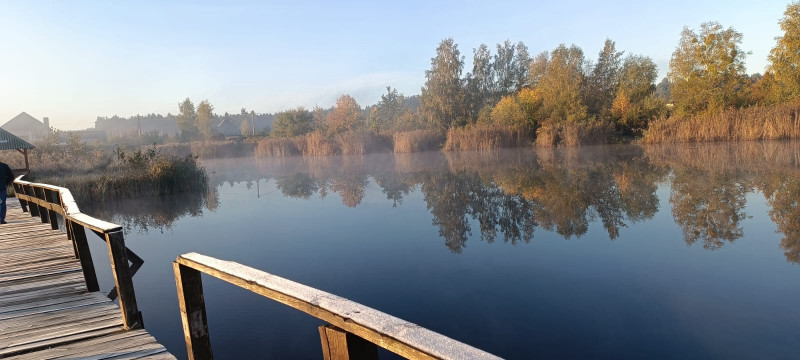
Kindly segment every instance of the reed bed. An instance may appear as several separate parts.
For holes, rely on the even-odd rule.
[[[270,138],[261,140],[256,144],[255,153],[256,157],[279,157],[303,155],[306,149],[306,140],[304,136],[296,136],[298,137],[284,138]]]
[[[451,128],[447,133],[443,150],[448,151],[487,151],[500,148],[520,147],[529,145],[529,140],[523,131],[515,130],[509,127],[495,124],[490,125],[473,125],[460,128]]]
[[[537,131],[537,135],[535,145],[539,147],[552,147],[560,145],[571,146],[602,144],[607,144],[613,133],[613,125],[607,122],[597,121],[589,121],[587,122],[557,123],[553,122],[545,122]]]
[[[223,141],[198,141],[186,143],[176,143],[157,145],[156,148],[160,153],[182,157],[193,155],[203,158],[220,158],[231,157],[252,156],[256,147],[256,143],[234,140],[227,140]]]
[[[363,131],[351,131],[335,136],[335,140],[339,144],[342,154],[349,155],[361,155],[369,153],[384,152],[392,152],[392,138],[387,135],[361,130]]]
[[[643,136],[642,142],[651,144],[658,143],[699,142],[749,140],[772,140],[800,138],[800,107],[786,104],[767,106],[755,106],[747,108],[726,110],[714,113],[709,113],[688,117],[675,117],[663,118],[652,121]]]
[[[326,156],[343,154],[348,155],[360,155],[378,152],[390,152],[392,148],[391,138],[387,135],[366,131],[350,131],[332,136],[316,131],[305,135],[289,138],[270,138],[259,141],[255,150],[256,157],[280,157],[301,155],[306,156]]]
[[[446,140],[446,135],[437,130],[416,130],[393,133],[393,151],[396,153],[405,153],[438,150]]]

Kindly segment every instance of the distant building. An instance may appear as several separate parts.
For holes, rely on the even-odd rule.
[[[41,122],[24,111],[1,126],[0,128],[4,129],[29,142],[35,142],[46,138],[52,131],[49,124],[49,119],[45,116]]]
[[[227,119],[223,118],[221,122],[217,126],[215,130],[226,137],[238,137],[242,136],[241,131],[239,127],[235,126]]]

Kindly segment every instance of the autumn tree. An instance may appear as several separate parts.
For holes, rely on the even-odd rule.
[[[330,113],[328,113],[326,120],[329,134],[335,134],[358,129],[363,127],[364,121],[362,114],[362,110],[354,98],[348,94],[345,94],[338,98],[334,107]]]
[[[545,51],[540,53],[535,57],[531,61],[529,67],[527,84],[534,88],[538,86],[540,82],[546,71],[549,60],[549,53]]]
[[[783,17],[779,22],[783,35],[776,38],[777,44],[771,51],[768,58],[770,63],[768,67],[768,73],[772,74],[781,94],[785,98],[796,99],[800,94],[800,2],[794,2],[788,5]]]
[[[538,111],[541,105],[541,100],[537,91],[527,88],[523,88],[519,93],[503,97],[494,107],[491,112],[491,118],[494,123],[501,124],[516,129],[526,131],[530,136],[534,135],[539,122],[538,115]]]
[[[196,124],[199,132],[202,137],[209,140],[212,136],[214,131],[213,120],[214,120],[213,107],[208,100],[203,100],[197,105],[196,112]]]
[[[684,27],[678,46],[672,55],[668,76],[671,87],[671,97],[679,114],[695,114],[707,111],[712,111],[740,105],[742,88],[747,84],[744,64],[746,53],[741,50],[742,34],[730,27],[726,29],[717,22],[706,22],[701,25],[699,32]]]
[[[464,62],[457,45],[451,37],[442,41],[437,48],[435,57],[431,59],[431,69],[426,71],[426,82],[421,91],[419,113],[426,121],[443,130],[466,123],[465,92],[461,77]]]
[[[177,125],[181,131],[181,138],[184,140],[192,140],[198,137],[199,131],[196,125],[196,113],[194,103],[187,97],[183,102],[179,103],[179,112],[176,118]]]
[[[625,132],[631,133],[645,130],[650,119],[663,113],[666,105],[665,101],[655,95],[656,87],[654,83],[658,73],[656,64],[649,57],[638,55],[632,55],[625,59],[620,71],[617,89],[611,110],[612,115]]]
[[[294,109],[281,112],[276,115],[272,130],[269,136],[280,137],[289,137],[303,135],[311,131],[312,127],[313,115],[309,111],[302,107],[299,107]]]

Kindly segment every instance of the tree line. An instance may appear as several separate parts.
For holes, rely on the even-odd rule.
[[[532,56],[524,42],[504,41],[491,48],[483,43],[472,50],[472,69],[465,69],[465,58],[454,39],[448,38],[441,41],[425,75],[426,81],[414,107],[405,106],[406,96],[389,87],[376,105],[362,108],[350,94],[340,97],[333,108],[325,110],[318,107],[310,110],[300,107],[277,114],[272,136],[289,137],[317,131],[327,135],[353,130],[393,132],[421,129],[447,130],[466,126],[495,124],[524,131],[533,139],[542,125],[604,123],[612,125],[618,138],[631,138],[640,135],[653,119],[669,117],[688,117],[757,105],[794,104],[800,95],[800,2],[790,3],[779,23],[784,34],[777,38],[764,74],[747,74],[744,62],[748,53],[741,48],[743,33],[715,22],[705,22],[697,30],[685,26],[670,61],[667,77],[657,83],[658,69],[651,57],[618,50],[614,41],[608,38],[596,58],[589,58],[579,46],[563,44]]]

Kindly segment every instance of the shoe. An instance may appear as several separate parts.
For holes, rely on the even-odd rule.
[[[7,222],[5,221],[0,221],[0,224],[7,224]]]

